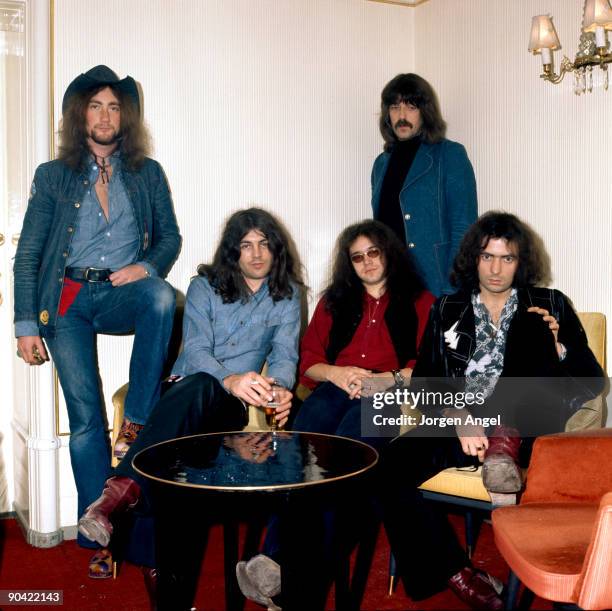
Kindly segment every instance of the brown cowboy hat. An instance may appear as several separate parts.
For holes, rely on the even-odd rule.
[[[67,103],[72,96],[78,93],[104,85],[111,85],[122,93],[131,97],[136,103],[140,115],[141,110],[140,99],[136,82],[130,75],[120,80],[116,73],[105,65],[99,65],[80,75],[73,80],[69,85],[64,95],[62,105],[62,113],[66,112]]]

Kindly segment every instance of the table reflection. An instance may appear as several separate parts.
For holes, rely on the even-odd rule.
[[[286,432],[234,432],[225,434],[209,434],[173,440],[147,449],[134,458],[134,467],[151,478],[177,485],[221,489],[252,489],[261,490],[300,487],[353,475],[376,462],[377,454],[371,447],[351,440],[312,433]]]

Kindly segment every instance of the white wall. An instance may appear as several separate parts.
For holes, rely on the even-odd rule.
[[[474,164],[477,179],[480,211],[502,208],[513,212],[529,222],[543,238],[552,260],[553,285],[569,295],[579,311],[604,311],[610,325],[612,314],[612,88],[606,93],[601,87],[588,94],[577,96],[573,93],[573,75],[568,75],[560,85],[553,85],[540,79],[541,59],[527,52],[532,15],[552,14],[563,49],[554,55],[557,68],[564,52],[573,61],[578,44],[584,0],[431,0],[416,9],[415,67],[436,88],[449,126],[449,137],[464,143]],[[608,333],[608,355],[612,354],[612,337]]]

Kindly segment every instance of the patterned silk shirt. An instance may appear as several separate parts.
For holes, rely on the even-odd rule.
[[[487,309],[480,299],[480,294],[475,292],[471,295],[471,300],[475,318],[475,329],[476,347],[471,359],[468,364],[465,372],[466,380],[466,391],[474,393],[479,392],[483,393],[485,398],[491,395],[503,370],[505,348],[508,329],[518,306],[517,290],[513,288],[509,297],[504,306],[497,326],[494,325]]]

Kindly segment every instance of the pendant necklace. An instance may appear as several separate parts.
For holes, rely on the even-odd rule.
[[[381,300],[376,300],[375,304],[373,308],[370,301],[368,301],[368,322],[367,327],[371,327],[372,325],[376,323],[376,319],[374,317],[378,308],[380,301]]]
[[[498,330],[498,329],[492,321],[489,321],[489,330],[490,336],[491,338],[495,338],[497,334]]]
[[[108,173],[108,169],[112,167],[106,163],[107,158],[98,155],[94,155],[95,162],[99,170],[101,183],[104,185],[109,183],[110,178]],[[101,162],[97,161],[101,158]]]

